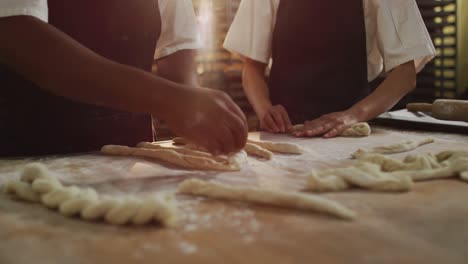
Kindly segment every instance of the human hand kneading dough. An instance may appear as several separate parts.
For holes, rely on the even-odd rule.
[[[345,111],[332,113],[321,116],[321,117],[311,121],[306,121],[304,124],[304,128],[301,130],[293,132],[294,135],[298,137],[311,137],[323,135],[323,137],[327,138],[331,138],[340,135],[344,131],[349,128],[353,125],[360,122],[364,121],[357,112],[351,109]]]
[[[177,100],[179,107],[168,114],[165,120],[174,132],[181,136],[198,145],[205,148],[214,154],[237,152],[243,148],[247,140],[248,127],[245,115],[226,93],[215,90],[204,88],[198,88],[196,89],[187,89]]]

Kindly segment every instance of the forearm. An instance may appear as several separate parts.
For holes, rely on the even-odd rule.
[[[173,96],[167,92],[175,89],[164,89],[177,84],[169,82],[138,69],[113,62],[93,52],[80,44],[67,35],[50,25],[32,17],[19,16],[0,19],[0,35],[9,37],[0,42],[0,62],[35,83],[40,87],[52,93],[74,100],[86,103],[104,106],[122,110],[137,112],[144,112],[159,115],[165,115],[164,110],[168,101],[166,97]]]
[[[243,73],[243,83],[244,91],[257,116],[261,118],[272,105],[269,95],[268,85],[267,85],[264,74],[265,66],[258,64],[256,65],[251,62],[246,62],[244,66]]]
[[[362,120],[369,120],[387,111],[397,104],[401,99],[403,97],[415,88],[416,82],[416,73],[413,60],[395,68],[375,91],[352,107],[350,110],[358,113]]]
[[[199,86],[198,79],[196,71],[196,67],[195,58],[197,51],[189,49],[190,50],[181,50],[160,59],[156,61],[157,68],[157,74],[162,77],[177,83],[189,85],[195,87]]]

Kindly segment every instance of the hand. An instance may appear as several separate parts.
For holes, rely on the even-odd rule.
[[[293,128],[287,112],[285,108],[281,105],[276,105],[270,107],[267,111],[260,119],[261,128],[269,132],[278,133],[284,133],[289,131]]]
[[[204,88],[198,88],[194,89],[187,89],[182,97],[177,99],[178,107],[174,109],[166,121],[173,130],[179,135],[198,145],[207,149],[214,154],[226,154],[238,151],[243,148],[247,140],[248,127],[245,115],[229,96],[222,92],[216,90]]]
[[[322,135],[326,138],[331,138],[337,136],[354,124],[364,121],[360,116],[362,116],[356,111],[352,109],[345,111],[332,113],[324,115],[317,119],[310,121],[305,121],[303,130],[294,132],[293,134],[298,137],[312,137]]]

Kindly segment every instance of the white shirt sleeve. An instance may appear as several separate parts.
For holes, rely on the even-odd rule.
[[[159,6],[161,18],[161,33],[157,44],[154,58],[157,59],[164,57],[183,49],[198,49],[202,47],[199,35],[199,32],[197,20],[194,10],[192,0],[159,0]]]
[[[6,17],[13,16],[26,15],[33,16],[46,22],[48,21],[48,15],[47,0],[0,0],[0,17]]]
[[[263,63],[268,63],[271,56],[272,48],[272,39],[277,9],[279,4],[279,0],[242,0],[233,22],[231,25],[224,43],[224,48]]]
[[[376,36],[377,45],[383,59],[383,71],[388,72],[400,65],[414,59],[417,72],[421,71],[428,62],[435,57],[436,52],[415,0],[372,0],[375,10]]]

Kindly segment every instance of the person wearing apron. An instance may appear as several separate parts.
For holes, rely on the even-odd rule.
[[[224,47],[243,56],[245,60],[243,76],[244,90],[260,121],[262,128],[270,132],[282,133],[290,131],[294,124],[305,123],[305,129],[296,133],[296,136],[318,136],[333,137],[355,123],[369,120],[393,107],[400,99],[415,87],[416,73],[435,55],[435,51],[414,0],[407,1],[347,0],[330,1],[308,0],[271,0],[265,1],[243,0],[225,41]],[[388,73],[387,77],[373,92],[368,83],[383,73]],[[271,57],[271,68],[268,79],[264,78],[265,69]]]
[[[164,80],[148,73],[151,69],[156,46],[161,30],[161,19],[157,0],[90,0],[72,1],[50,0],[22,0],[48,9],[48,24],[44,23],[36,12],[27,12],[27,6],[10,10],[24,10],[26,16],[15,14],[0,18],[0,33],[7,41],[0,42],[0,156],[26,156],[84,152],[97,150],[105,144],[134,145],[141,141],[153,141],[151,114],[164,118],[176,132],[207,148],[213,152],[230,152],[241,148],[245,144],[247,129],[245,118],[239,108],[224,93],[204,88],[194,88]],[[8,1],[0,6],[8,15]]]

